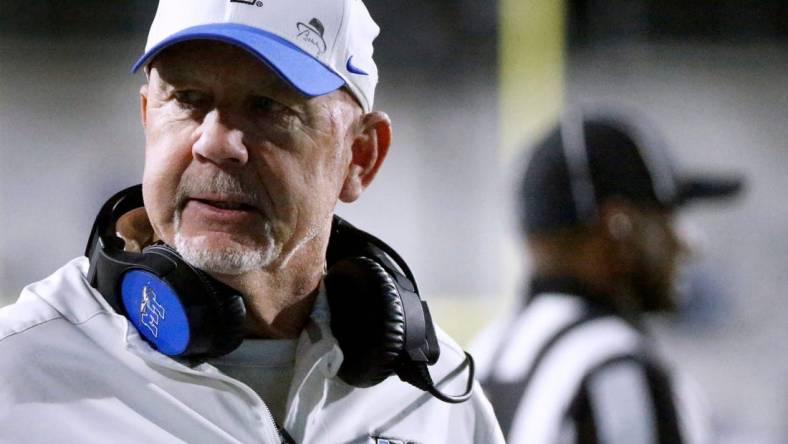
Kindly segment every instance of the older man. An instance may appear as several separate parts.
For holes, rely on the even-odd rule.
[[[324,0],[308,2],[221,0],[161,0],[145,52],[134,68],[143,68],[149,81],[140,90],[141,117],[146,140],[143,186],[123,191],[108,202],[97,219],[85,257],[77,258],[46,279],[27,287],[16,303],[0,311],[0,442],[101,442],[494,443],[503,441],[490,407],[479,389],[472,392],[472,363],[452,340],[434,328],[406,264],[384,243],[333,217],[336,201],[354,202],[377,174],[391,143],[391,124],[386,114],[372,110],[377,74],[371,43],[379,32],[361,0]]]

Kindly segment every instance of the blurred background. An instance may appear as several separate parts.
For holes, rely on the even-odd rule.
[[[788,304],[783,303],[788,291],[788,207],[785,195],[788,185],[788,3],[783,0],[505,0],[482,2],[466,0],[399,1],[365,0],[383,30],[375,48],[381,73],[376,108],[389,112],[395,128],[394,145],[382,173],[358,203],[341,206],[337,212],[388,241],[408,260],[441,325],[464,344],[517,300],[528,263],[522,256],[522,242],[514,227],[512,183],[527,145],[542,134],[564,104],[601,102],[629,105],[648,116],[686,168],[741,172],[748,178],[746,194],[728,205],[692,207],[681,217],[701,251],[692,270],[693,295],[678,318],[654,320],[654,329],[666,354],[701,385],[711,409],[718,443],[788,443],[788,353]],[[139,122],[138,90],[144,78],[128,74],[132,63],[142,51],[156,2],[144,1],[1,0],[0,11],[0,306],[14,301],[24,285],[42,278],[82,252],[96,211],[110,194],[141,179],[143,139]]]

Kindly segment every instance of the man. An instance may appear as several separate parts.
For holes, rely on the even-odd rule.
[[[342,364],[355,357],[334,334],[356,318],[361,324],[374,314],[352,306],[338,313],[333,310],[345,295],[330,294],[326,254],[335,233],[331,220],[337,200],[354,202],[375,177],[391,144],[391,124],[386,114],[372,110],[377,74],[371,43],[379,32],[361,0],[324,0],[307,2],[224,0],[161,0],[144,54],[135,67],[145,70],[148,81],[140,90],[140,108],[146,143],[142,191],[145,211],[130,211],[108,227],[102,209],[85,256],[74,260],[43,281],[27,286],[16,303],[0,311],[0,442],[296,443],[494,443],[503,441],[488,402],[478,389],[466,402],[450,404],[436,398],[463,392],[471,375],[460,347],[439,330],[440,356],[421,390],[400,380],[423,381],[398,360],[389,373],[376,373],[351,385]],[[199,324],[178,325],[170,332],[172,317],[235,320],[228,325],[201,325],[212,331],[240,331],[245,341],[227,355],[238,344],[193,356],[160,340],[167,335],[202,342]],[[194,272],[184,285],[204,284],[212,309],[173,306],[173,297],[188,299],[166,284],[167,275],[154,275],[156,267]],[[427,311],[420,325],[409,308],[402,322],[381,327],[402,329],[404,343],[432,328]],[[137,261],[146,265],[115,280],[107,278],[110,268]],[[407,288],[382,259],[378,274],[392,287]],[[434,363],[436,347],[426,346],[428,357],[408,348],[409,360]],[[130,276],[143,276],[134,303],[126,299]],[[106,208],[114,212],[135,194],[126,190],[126,200],[111,201]],[[222,295],[226,289],[240,295],[240,306]],[[363,288],[362,275],[344,293]],[[379,297],[371,292],[360,296],[362,302]],[[395,295],[384,286],[381,295]]]
[[[677,301],[672,291],[680,263],[688,251],[672,225],[676,209],[692,199],[731,196],[741,186],[737,178],[680,176],[670,162],[664,147],[644,125],[614,113],[576,111],[568,114],[533,151],[521,182],[522,228],[527,239],[533,270],[526,302],[510,321],[487,331],[477,342],[480,376],[506,436],[511,444],[598,443],[618,444],[702,442],[702,427],[692,402],[679,401],[684,395],[654,352],[642,320],[647,313],[677,310]]]

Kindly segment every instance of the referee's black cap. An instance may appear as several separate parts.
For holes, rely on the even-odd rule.
[[[574,110],[565,114],[559,123],[533,148],[520,185],[520,220],[525,233],[532,234],[585,223],[592,219],[600,202],[612,197],[624,198],[636,204],[645,204],[666,209],[674,209],[696,199],[724,198],[737,194],[743,186],[743,180],[739,175],[707,174],[693,174],[679,170],[671,159],[666,146],[656,133],[641,119],[614,112]]]

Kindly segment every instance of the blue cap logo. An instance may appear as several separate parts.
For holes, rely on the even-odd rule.
[[[350,56],[346,64],[346,69],[350,72],[355,74],[368,76],[369,74],[365,71],[352,63],[353,56]]]

